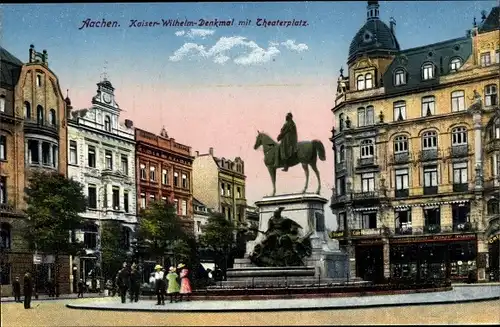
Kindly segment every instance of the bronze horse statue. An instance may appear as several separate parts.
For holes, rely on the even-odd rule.
[[[297,143],[297,152],[289,159],[288,166],[292,167],[300,163],[304,169],[306,180],[302,193],[305,193],[307,189],[309,180],[309,171],[308,166],[311,166],[316,175],[318,183],[316,194],[319,194],[321,189],[320,174],[317,168],[316,163],[318,156],[321,161],[326,161],[325,152],[325,148],[320,140],[314,140],[312,141],[302,141]],[[264,156],[264,162],[270,174],[273,185],[273,191],[272,196],[274,196],[276,192],[276,170],[284,166],[284,163],[280,161],[279,166],[275,166],[275,161],[276,151],[279,151],[279,144],[266,134],[258,131],[258,135],[253,149],[257,150],[261,146],[263,146]]]

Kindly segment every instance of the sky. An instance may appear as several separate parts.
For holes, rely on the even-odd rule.
[[[297,126],[299,140],[322,140],[328,158],[318,164],[321,175],[321,195],[329,200],[332,194],[334,157],[330,139],[334,116],[332,112],[339,69],[346,66],[349,44],[356,33],[366,22],[366,1],[326,2],[180,3],[74,4],[0,5],[2,46],[23,62],[28,61],[29,44],[34,44],[37,51],[47,50],[50,68],[58,77],[64,94],[68,88],[74,109],[88,108],[104,72],[116,89],[116,99],[122,109],[121,120],[132,119],[136,127],[158,133],[164,125],[169,136],[201,153],[206,153],[213,146],[215,156],[229,158],[241,157],[245,162],[247,202],[251,204],[272,192],[272,185],[263,160],[262,148],[257,151],[253,149],[258,130],[277,138],[287,112],[292,112]],[[387,25],[391,16],[396,20],[396,35],[402,50],[464,36],[476,17],[479,23],[482,9],[488,12],[499,3],[495,1],[380,1],[380,17]],[[286,173],[278,171],[277,194],[300,192],[305,181],[304,173],[300,165],[292,168]],[[196,21],[235,20],[234,26],[162,26],[169,19]],[[300,21],[299,26],[257,26],[257,19],[272,21]],[[116,27],[81,27],[102,19],[116,23]],[[326,225],[333,229],[337,226],[330,209],[325,207]],[[317,185],[315,178],[311,176],[308,190],[313,192]],[[143,22],[160,22],[155,26],[136,26]],[[246,26],[238,26],[239,20],[251,23]]]

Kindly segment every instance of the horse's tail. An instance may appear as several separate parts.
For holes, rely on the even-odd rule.
[[[324,146],[320,140],[312,140],[314,148],[317,152],[318,156],[321,161],[325,161],[326,159],[326,155]]]

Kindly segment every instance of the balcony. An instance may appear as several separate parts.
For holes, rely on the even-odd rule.
[[[346,163],[344,160],[343,162],[339,162],[335,163],[335,172],[343,171],[346,170]]]
[[[410,160],[410,156],[408,152],[404,152],[406,153],[395,153],[393,157],[393,160],[394,164],[404,164],[409,162]]]
[[[345,202],[349,200],[349,198],[346,194],[340,195],[338,195],[334,194],[336,195],[332,195],[331,202],[332,204],[341,203]]]
[[[371,166],[375,166],[375,158],[373,157],[368,157],[366,158],[361,158],[357,159],[357,167],[364,167]]]
[[[400,190],[395,190],[395,198],[405,198],[409,196],[409,189],[398,189]]]
[[[465,144],[461,145],[456,145],[451,147],[450,151],[450,155],[452,158],[456,158],[467,157],[468,155],[468,144]]]
[[[380,195],[378,191],[368,191],[364,192],[357,192],[352,194],[352,199],[355,200],[361,200],[376,199],[380,197]]]
[[[438,224],[430,224],[425,226],[424,227],[424,231],[425,233],[429,233],[433,234],[441,232],[441,226]]]
[[[423,190],[423,194],[426,195],[431,195],[438,194],[438,186],[431,186],[427,187],[424,187]]]
[[[462,223],[455,223],[453,226],[453,231],[456,232],[466,232],[471,231],[473,230],[472,225],[470,222],[466,222]]]
[[[467,192],[469,187],[470,186],[466,183],[462,183],[460,184],[453,184],[453,192]]]
[[[428,149],[420,151],[420,161],[427,161],[434,160],[438,159],[439,155],[438,154],[438,150],[436,149]]]
[[[500,150],[500,139],[493,139],[488,142],[485,147],[485,151],[488,153],[493,151],[497,151]]]
[[[412,227],[397,227],[395,230],[395,234],[400,235],[412,235],[413,231]]]
[[[59,136],[58,130],[59,128],[59,124],[50,124],[49,122],[41,120],[37,120],[25,119],[24,122],[24,131],[27,135],[29,133],[32,134],[41,134],[49,136],[58,140]]]

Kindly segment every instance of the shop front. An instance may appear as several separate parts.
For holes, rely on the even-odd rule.
[[[356,276],[361,278],[366,281],[371,281],[375,283],[383,281],[384,277],[383,245],[382,239],[371,239],[367,240],[352,240],[355,247],[356,271]]]
[[[477,250],[477,238],[475,234],[457,234],[453,235],[434,235],[426,237],[408,237],[394,238],[390,239],[390,268],[391,278],[398,279],[406,279],[419,281],[430,279],[443,279],[462,280],[467,279],[470,270],[476,270]]]

